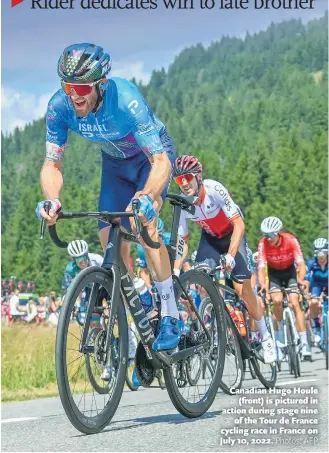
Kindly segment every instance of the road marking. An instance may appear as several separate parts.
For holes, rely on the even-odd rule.
[[[308,379],[303,380],[295,379],[297,380],[282,382],[280,381],[275,384],[278,385],[282,385],[297,384],[307,382],[312,382],[321,380],[319,379]]]
[[[1,423],[12,423],[26,421],[37,420],[41,417],[21,417],[23,418],[19,418],[3,419],[2,418]]]

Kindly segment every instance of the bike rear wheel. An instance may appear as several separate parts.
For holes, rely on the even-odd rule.
[[[164,376],[168,393],[172,402],[178,411],[183,415],[190,418],[198,417],[204,414],[210,407],[215,399],[218,388],[220,384],[224,368],[226,336],[225,328],[223,299],[220,296],[216,287],[211,278],[201,271],[191,270],[186,272],[180,277],[180,281],[186,292],[189,293],[189,288],[201,290],[210,299],[215,319],[216,341],[218,345],[216,359],[212,360],[211,356],[214,348],[213,341],[208,342],[207,346],[190,357],[190,364],[195,357],[195,367],[198,367],[193,374],[193,385],[191,385],[186,375],[186,360],[181,361],[164,370]],[[201,325],[198,330],[197,332],[192,331],[183,338],[180,343],[179,348],[181,350],[203,343],[208,339]],[[175,282],[178,298],[182,293],[182,288]],[[203,373],[198,373],[201,367]]]
[[[111,303],[108,324],[116,329],[116,344],[114,350],[111,343],[108,361],[104,363],[106,353],[105,346],[107,330],[100,331],[96,344],[88,343],[92,329],[86,325],[80,326],[74,322],[70,322],[71,315],[78,296],[84,288],[92,286],[91,295],[87,305],[92,304],[92,310],[96,303],[98,294],[107,294],[107,301],[112,300],[113,279],[111,274],[103,268],[94,266],[81,271],[73,280],[66,295],[59,320],[56,339],[56,374],[59,393],[65,412],[74,427],[84,434],[91,434],[99,432],[106,427],[114,415],[121,399],[126,375],[128,348],[127,320],[123,302],[121,298],[115,313]],[[111,378],[105,384],[100,377],[102,370],[108,364],[111,359]],[[88,329],[86,348],[81,351],[82,331]],[[102,390],[95,392],[95,379]],[[91,373],[91,366],[94,361],[96,365]],[[71,371],[70,365],[75,369]]]

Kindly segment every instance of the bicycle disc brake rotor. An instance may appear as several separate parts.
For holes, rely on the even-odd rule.
[[[100,371],[104,371],[103,370],[106,364],[106,354],[105,350],[106,338],[106,331],[104,330],[98,333],[95,340],[94,350],[94,354],[97,366]]]
[[[153,367],[151,362],[147,358],[145,350],[143,344],[139,342],[136,350],[135,367],[136,373],[139,381],[143,387],[149,387],[152,383],[156,375],[156,371]]]

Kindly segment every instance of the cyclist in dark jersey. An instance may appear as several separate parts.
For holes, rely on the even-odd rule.
[[[86,139],[100,144],[102,153],[102,175],[99,202],[99,209],[111,211],[131,211],[131,199],[138,198],[141,204],[140,215],[142,221],[148,229],[149,234],[154,241],[159,241],[156,225],[157,218],[169,186],[174,158],[174,145],[163,124],[153,113],[142,95],[134,84],[122,78],[107,78],[111,68],[111,58],[101,47],[88,43],[70,45],[66,48],[58,61],[57,71],[61,81],[61,87],[50,100],[46,114],[47,128],[46,146],[47,154],[41,173],[41,183],[45,199],[51,201],[51,209],[48,216],[43,207],[44,201],[38,203],[36,211],[38,218],[45,218],[49,225],[56,223],[57,213],[61,206],[59,198],[63,184],[62,169],[62,161],[65,153],[68,133],[69,129]],[[162,300],[162,318],[160,332],[153,345],[153,350],[168,350],[177,346],[184,327],[183,321],[179,319],[174,293],[169,256],[164,243],[160,239],[161,249],[153,249],[143,246],[155,271],[157,279],[155,283]],[[109,226],[99,221],[100,237],[104,251],[107,245]],[[122,256],[129,269],[130,245],[123,240]],[[134,228],[133,220],[122,219],[122,225],[127,229]]]

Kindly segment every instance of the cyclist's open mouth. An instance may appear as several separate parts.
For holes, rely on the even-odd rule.
[[[80,101],[73,101],[75,106],[79,109],[84,108],[86,104],[86,100],[82,100]]]

